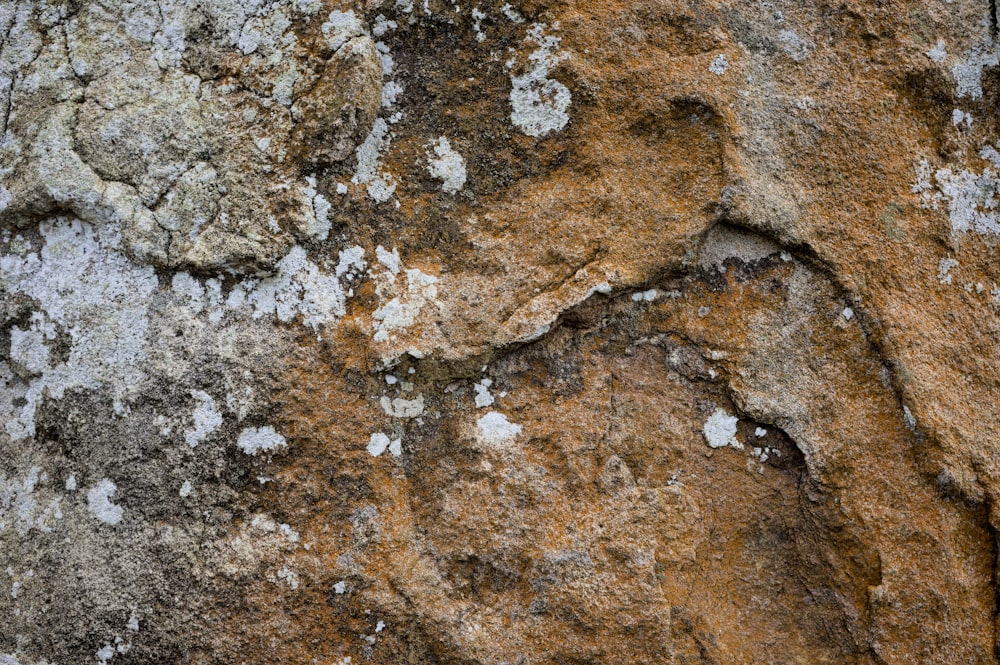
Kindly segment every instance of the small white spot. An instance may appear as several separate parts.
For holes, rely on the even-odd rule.
[[[68,491],[74,491],[78,488],[77,481],[75,475],[71,474],[67,479],[65,483],[65,489]]]
[[[496,446],[511,442],[514,438],[520,434],[522,430],[521,426],[510,422],[505,415],[497,412],[489,412],[477,420],[479,435],[480,439],[485,443]]]
[[[98,520],[106,524],[115,525],[121,521],[123,514],[123,508],[110,502],[110,498],[116,491],[116,484],[105,477],[97,485],[88,491],[88,509]]]
[[[951,284],[953,280],[953,276],[949,274],[950,270],[958,266],[960,262],[950,257],[940,259],[938,266],[938,271],[937,275],[940,283],[945,284]]]
[[[345,184],[341,183],[337,183],[336,188],[336,193],[342,195],[347,194],[349,188]]]
[[[391,441],[388,448],[389,452],[394,456],[400,456],[402,451],[401,446],[401,439],[398,438]]]
[[[286,567],[284,567],[277,572],[277,577],[288,585],[293,590],[299,588],[299,578],[298,574]]]
[[[938,63],[942,62],[947,56],[945,48],[945,43],[943,40],[939,40],[935,47],[926,52],[926,54],[933,62]]]
[[[247,428],[243,430],[239,436],[237,444],[245,453],[255,456],[261,451],[270,451],[274,449],[287,446],[286,439],[281,435],[277,433],[273,427],[269,426],[265,426],[260,428]]]
[[[343,581],[339,581],[333,585],[334,592],[337,594],[344,594],[346,591],[346,583]]]
[[[565,58],[564,54],[555,54],[561,40],[557,37],[543,35],[543,25],[534,25],[525,40],[532,40],[540,47],[529,55],[529,59],[533,64],[533,68],[520,76],[511,76],[512,88],[510,93],[511,113],[511,122],[528,136],[540,137],[552,131],[559,131],[565,127],[569,119],[567,111],[571,102],[571,94],[568,88],[559,81],[548,78],[549,71]]]
[[[720,54],[713,59],[709,67],[710,72],[717,75],[723,75],[729,66],[729,64],[724,54]]]
[[[185,432],[185,441],[190,447],[194,448],[222,425],[223,419],[213,398],[204,391],[197,390],[191,392],[191,396],[200,402],[191,415],[194,421],[194,428]]]
[[[738,418],[727,414],[723,409],[718,408],[707,420],[703,428],[703,434],[709,446],[715,448],[730,446],[737,449],[742,449],[743,445],[736,438]]]
[[[501,12],[510,20],[515,23],[522,23],[525,21],[524,17],[511,6],[508,2],[501,7]]]
[[[179,495],[183,498],[187,498],[191,494],[192,490],[192,485],[190,481],[184,481],[179,491]]]
[[[376,257],[378,262],[388,269],[393,275],[397,275],[400,271],[401,267],[401,260],[397,249],[395,247],[390,253],[380,245],[376,247]]]
[[[854,315],[853,309],[850,307],[845,307],[842,313],[843,317],[847,320],[851,320]]]
[[[321,25],[321,32],[327,36],[328,45],[330,49],[336,51],[350,39],[364,34],[363,27],[353,11],[349,10],[346,12],[334,11],[329,14],[328,20]]]
[[[376,18],[372,27],[372,34],[377,37],[381,37],[388,32],[398,28],[397,22],[388,19],[380,13]]]
[[[477,42],[483,42],[485,39],[485,33],[482,32],[481,25],[482,19],[486,18],[486,14],[481,11],[478,6],[474,6],[471,12],[471,15],[474,20],[473,30],[474,30]]]
[[[386,396],[381,397],[380,404],[387,415],[399,418],[413,418],[419,416],[423,413],[424,405],[424,399],[422,395],[418,395],[414,400],[407,400],[400,398],[391,399]]]
[[[380,159],[381,155],[387,150],[391,142],[391,137],[388,125],[384,119],[377,118],[370,133],[363,143],[356,148],[357,164],[352,182],[361,185],[365,185],[369,196],[379,203],[383,203],[392,198],[396,188],[395,180],[391,174],[382,170]]]
[[[299,534],[287,524],[283,523],[278,526],[280,531],[290,542],[295,543],[299,542],[300,538]]]
[[[494,403],[494,399],[489,390],[489,386],[493,385],[490,378],[484,378],[480,383],[474,384],[475,398],[475,404],[477,408],[483,408],[491,405]]]
[[[139,629],[139,621],[138,617],[135,612],[132,612],[125,628],[131,632],[137,632]]]
[[[442,190],[447,193],[454,194],[461,190],[467,179],[465,160],[459,153],[453,150],[447,138],[442,136],[431,146],[437,158],[430,158],[428,168],[431,176],[442,181]]]
[[[763,428],[759,427],[757,427],[754,432],[755,436],[755,437],[760,438],[764,437],[767,433],[767,430]]]
[[[954,126],[957,126],[964,123],[967,128],[972,126],[973,119],[970,113],[958,109],[954,109],[952,115],[952,122]]]
[[[380,633],[384,629],[386,625],[383,621],[379,620],[376,625],[375,631],[376,633]]]
[[[109,644],[105,644],[96,654],[99,663],[103,665],[109,661],[115,654],[115,648]]]
[[[366,449],[372,456],[377,457],[381,455],[390,445],[390,440],[388,436],[383,433],[373,433],[371,437]]]

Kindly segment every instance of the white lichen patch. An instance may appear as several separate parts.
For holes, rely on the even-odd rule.
[[[237,445],[247,454],[255,456],[262,451],[267,452],[286,447],[287,443],[286,439],[271,426],[264,426],[260,428],[253,427],[244,429],[240,434],[238,438]]]
[[[939,40],[934,47],[924,53],[934,62],[939,64],[946,59],[947,55],[945,48],[945,43],[943,40]]]
[[[304,230],[307,235],[318,240],[322,241],[327,240],[331,226],[329,214],[331,207],[330,201],[316,191],[317,183],[315,177],[306,177],[306,183],[302,188],[302,193],[307,203],[304,218]]]
[[[104,478],[97,485],[89,490],[87,494],[88,509],[94,517],[105,524],[116,525],[123,519],[123,508],[113,503],[110,498],[117,490],[115,483],[109,479]]]
[[[464,158],[457,152],[453,150],[448,139],[442,136],[430,146],[434,154],[429,158],[428,169],[431,176],[442,181],[441,187],[444,192],[454,194],[461,190],[466,181],[466,167]]]
[[[190,447],[194,448],[223,424],[223,416],[218,410],[215,400],[203,390],[191,391],[191,396],[199,403],[192,415],[194,427],[185,432],[185,441]]]
[[[300,316],[303,323],[316,330],[344,314],[346,297],[341,282],[353,280],[364,268],[363,249],[355,247],[340,251],[338,264],[332,273],[326,272],[308,258],[303,248],[296,246],[277,264],[276,275],[261,279],[249,278],[244,280],[231,291],[225,303],[228,309],[253,308],[253,319],[271,315],[286,323]]]
[[[703,434],[706,441],[711,448],[718,448],[729,446],[738,449],[742,449],[743,445],[736,437],[737,431],[738,417],[731,416],[719,407],[706,421],[703,428]]]
[[[367,452],[374,457],[381,455],[388,447],[390,443],[389,437],[383,433],[375,433],[372,434],[366,447]]]
[[[511,443],[522,431],[522,426],[510,422],[504,414],[491,411],[478,419],[477,423],[478,437],[485,444],[496,447]]]
[[[22,330],[16,326],[12,326],[10,330],[10,360],[24,372],[33,375],[38,375],[44,372],[49,366],[49,351],[46,341],[46,335],[41,331],[36,329]]]
[[[327,20],[320,26],[321,30],[327,41],[328,47],[333,51],[337,51],[352,38],[364,35],[364,29],[360,21],[352,10],[346,12],[334,11],[329,14]]]
[[[192,494],[193,488],[192,484],[189,480],[185,480],[182,484],[179,490],[179,496],[182,498],[186,498]]]
[[[515,23],[525,23],[525,18],[509,3],[505,3],[501,8],[501,12],[510,20]]]
[[[352,180],[353,184],[364,185],[369,196],[377,202],[383,203],[389,200],[395,192],[396,184],[392,175],[383,169],[380,161],[383,153],[389,148],[391,141],[391,135],[388,125],[384,119],[377,117],[369,134],[365,140],[356,150],[357,165]]]
[[[474,6],[471,11],[471,15],[473,19],[473,30],[476,40],[481,43],[485,40],[486,35],[482,30],[482,20],[488,16],[480,10],[479,6]]]
[[[380,398],[380,404],[383,410],[386,414],[396,418],[402,418],[406,419],[419,417],[424,412],[424,399],[422,395],[418,395],[416,398],[409,400],[398,397],[391,400],[387,395]]]
[[[202,283],[187,273],[181,272],[174,275],[172,285],[174,291],[195,316],[207,309],[209,323],[219,323],[228,312],[249,312],[252,318],[272,317],[287,323],[297,319],[314,330],[344,315],[346,298],[350,288],[345,285],[358,277],[365,268],[364,251],[361,247],[349,247],[339,252],[339,261],[331,272],[310,260],[303,248],[296,245],[276,264],[273,274],[263,277],[247,277],[236,284],[227,294],[223,294],[221,280],[212,278]]]
[[[292,543],[298,543],[300,540],[300,534],[292,528],[289,524],[285,523],[278,524],[278,531],[288,539]]]
[[[958,261],[950,257],[945,257],[938,262],[937,275],[938,281],[942,284],[951,284],[953,280],[953,277],[950,273],[951,270],[959,265]]]
[[[32,379],[24,396],[24,403],[17,415],[6,422],[6,431],[15,440],[34,436],[35,412],[44,393],[51,399],[61,399],[66,390],[109,388],[113,399],[122,400],[143,378],[142,363],[146,359],[147,301],[158,285],[152,268],[135,266],[118,251],[120,239],[112,227],[105,227],[99,233],[80,221],[43,222],[39,228],[45,244],[38,253],[0,255],[0,284],[8,293],[25,295],[38,302],[45,320],[58,330],[67,334],[71,343],[68,358],[50,367],[47,353],[37,346],[43,341],[36,336],[19,339],[16,353],[38,376]]]
[[[492,380],[488,378],[483,378],[481,381],[473,386],[475,393],[475,404],[477,408],[482,408],[490,406],[494,403],[494,398],[488,389],[492,384]]]
[[[524,41],[537,43],[538,48],[528,56],[529,68],[526,73],[511,77],[512,87],[510,98],[512,123],[528,136],[541,137],[553,131],[559,131],[565,127],[569,119],[567,111],[571,102],[571,94],[568,88],[559,81],[547,77],[550,71],[568,55],[557,52],[561,40],[557,37],[544,34],[545,24],[535,24],[529,30]]]
[[[413,325],[424,307],[437,300],[437,278],[418,269],[405,269],[406,290],[383,304],[373,313],[374,340],[378,342],[387,341],[390,336],[390,331],[407,328]],[[394,277],[390,284],[395,285]]]
[[[725,73],[729,68],[729,64],[726,58],[725,54],[720,54],[712,60],[709,66],[709,71],[714,74],[721,75]]]
[[[283,567],[277,571],[276,575],[278,579],[288,585],[292,589],[294,590],[298,588],[300,583],[298,574],[287,567]]]
[[[386,250],[380,245],[376,249],[376,259],[378,263],[385,267],[394,275],[398,275],[402,267],[402,264],[398,250],[395,248],[390,252]]]
[[[116,650],[114,646],[110,644],[106,644],[96,652],[97,662],[100,665],[105,665],[113,658],[116,653]]]
[[[916,167],[917,181],[911,188],[912,192],[921,196],[923,208],[937,209],[940,202],[947,202],[950,223],[954,232],[973,232],[989,235],[1000,235],[1000,218],[997,211],[1000,200],[997,196],[1000,186],[1000,154],[995,147],[987,145],[979,152],[979,157],[989,164],[980,172],[965,169],[953,171],[949,168],[941,168],[934,172],[932,181],[931,168],[927,160],[922,160]]]
[[[401,453],[401,439],[391,439],[383,433],[376,433],[371,435],[369,442],[366,449],[372,456],[377,457],[387,450],[394,456],[399,456]]]
[[[952,66],[952,74],[954,78],[957,97],[966,97],[976,101],[983,97],[982,83],[982,73],[985,68],[997,66],[1000,61],[1000,48],[989,37],[982,42],[966,52],[962,58]]]
[[[62,500],[59,496],[43,502],[38,495],[39,488],[49,477],[39,466],[31,466],[23,478],[8,477],[0,470],[0,533],[13,523],[19,536],[24,536],[34,529],[47,533],[52,531],[56,521],[62,518],[60,505]]]

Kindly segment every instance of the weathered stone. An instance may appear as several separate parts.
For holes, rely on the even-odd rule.
[[[14,2],[0,6],[0,577],[0,663],[769,663],[995,663],[1000,396],[998,235],[1000,57],[995,7],[983,1],[856,3],[640,1],[476,3],[298,0]]]

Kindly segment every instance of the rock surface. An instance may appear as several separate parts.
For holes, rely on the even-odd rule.
[[[94,663],[995,663],[998,651],[997,564],[1000,488],[1000,191],[1000,51],[995,4],[979,0],[844,2],[668,0],[445,3],[440,0],[81,0],[0,3],[0,652],[3,665]]]

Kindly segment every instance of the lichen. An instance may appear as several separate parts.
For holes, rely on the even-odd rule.
[[[568,55],[557,52],[561,39],[552,35],[545,35],[545,24],[535,24],[529,30],[524,42],[533,42],[539,47],[528,56],[530,67],[525,73],[511,77],[512,88],[510,94],[511,122],[528,136],[541,137],[551,132],[563,129],[569,121],[568,109],[572,98],[569,89],[559,81],[547,77],[552,69]]]

